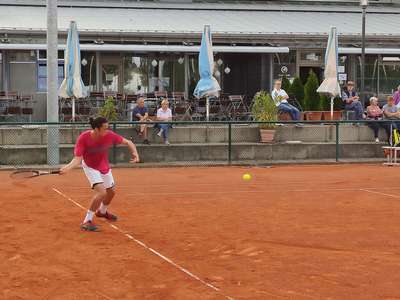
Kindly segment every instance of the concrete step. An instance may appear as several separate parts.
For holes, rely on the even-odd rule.
[[[336,142],[336,125],[305,125],[301,127],[296,127],[292,125],[285,125],[283,126],[278,126],[276,130],[275,139],[276,142],[292,141],[313,142]],[[374,137],[373,130],[366,125],[355,126],[350,124],[341,124],[339,127],[339,142],[365,142],[374,141]],[[387,141],[387,136],[385,130],[380,127],[379,138],[382,141]]]
[[[336,143],[302,143],[298,144],[282,143],[269,144],[255,143],[234,143],[232,146],[232,152],[231,157],[233,162],[238,161],[273,161],[314,160],[335,159],[336,155]],[[192,162],[221,161],[228,161],[228,145],[225,143],[196,143],[194,144],[150,145],[138,145],[138,150],[143,162],[152,163],[186,162],[190,165]],[[47,150],[45,145],[8,145],[0,147],[0,165],[9,165],[46,164]],[[383,158],[382,143],[359,142],[357,143],[344,143],[339,145],[340,158],[347,159],[362,159]],[[72,159],[74,144],[62,144],[60,147],[60,159],[61,163],[66,163]],[[130,154],[127,148],[122,146],[116,147],[115,158],[117,163],[129,162]],[[110,150],[110,161],[113,161],[113,152]]]
[[[214,126],[213,127],[201,126],[177,126],[170,130],[169,141],[174,144],[183,143],[219,143],[228,142],[228,125]],[[47,144],[47,133],[46,129],[40,126],[14,127],[8,127],[0,126],[0,145],[43,145]],[[237,126],[232,126],[232,130],[231,137],[233,142],[259,142],[259,130],[257,126],[239,125]],[[60,128],[60,144],[71,144],[75,142],[80,133],[89,128],[78,127],[73,128]],[[138,137],[135,129],[131,126],[117,127],[116,132],[126,138],[133,138],[134,141],[142,141]],[[162,138],[158,137],[155,130],[149,127],[149,141],[154,144],[159,144],[163,142]]]

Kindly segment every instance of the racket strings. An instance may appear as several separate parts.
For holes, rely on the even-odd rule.
[[[38,172],[36,171],[29,170],[26,170],[22,171],[18,171],[14,172],[9,176],[14,179],[20,179],[29,178],[33,177],[38,176]]]

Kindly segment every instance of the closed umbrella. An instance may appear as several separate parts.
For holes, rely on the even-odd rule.
[[[72,97],[72,120],[75,121],[75,99],[82,98],[86,96],[86,90],[83,82],[81,76],[81,60],[79,40],[77,25],[75,21],[71,21],[68,33],[66,48],[64,54],[64,75],[65,77],[59,89],[59,96],[65,98]]]
[[[320,86],[317,90],[317,92],[330,94],[331,98],[331,119],[333,119],[333,109],[334,99],[336,96],[340,96],[341,92],[338,78],[338,44],[337,31],[336,27],[331,27],[330,33],[328,38],[328,42],[326,51],[325,60],[324,80]]]
[[[206,97],[206,116],[207,122],[209,119],[209,97],[214,96],[218,97],[219,91],[221,90],[219,85],[217,81],[213,76],[214,65],[214,61],[212,47],[212,42],[210,26],[205,24],[202,37],[199,55],[199,69],[200,79],[194,91],[194,96],[198,99]]]

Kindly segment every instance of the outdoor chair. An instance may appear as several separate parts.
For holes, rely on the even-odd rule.
[[[72,108],[70,107],[60,107],[60,117],[61,121],[66,122],[66,121],[70,121],[72,118]]]
[[[21,103],[22,111],[21,111],[23,116],[26,117],[30,123],[32,119],[34,102],[33,97],[32,95],[20,95],[20,99]]]
[[[244,119],[248,120],[249,113],[249,109],[248,108],[245,104],[244,99],[242,95],[230,95],[229,98],[230,104],[228,108],[228,114],[232,120],[239,120]]]
[[[172,92],[172,98],[176,99],[177,100],[181,101],[185,99],[185,93],[183,92]]]
[[[168,98],[168,93],[165,91],[155,91],[154,93],[154,97],[157,98]]]
[[[17,122],[18,118],[21,114],[21,107],[16,103],[10,103],[10,107],[9,105],[7,109],[6,108],[6,113],[9,117],[10,116],[14,117]]]
[[[125,100],[128,102],[135,103],[137,101],[138,97],[137,95],[133,94],[126,94],[125,96]]]
[[[156,116],[157,112],[158,104],[158,100],[154,98],[145,98],[145,106],[146,106],[148,110],[149,116]]]
[[[33,110],[33,108],[29,107],[23,107],[22,110],[22,115],[25,117],[27,117],[29,122],[33,121],[32,120]]]
[[[8,107],[8,102],[9,104],[8,98],[4,96],[0,96],[0,115],[5,115]]]
[[[194,103],[194,112],[192,115],[193,120],[198,121],[202,121],[206,119],[206,100],[204,99],[196,99]]]
[[[104,91],[104,96],[103,96],[105,99],[109,97],[112,97],[113,99],[117,99],[118,95],[117,92],[113,91]]]

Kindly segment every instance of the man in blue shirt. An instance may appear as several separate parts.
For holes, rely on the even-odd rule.
[[[344,90],[342,94],[342,99],[345,105],[345,110],[348,111],[354,111],[355,113],[355,119],[358,120],[362,120],[363,118],[363,108],[361,102],[359,101],[359,97],[357,93],[354,89],[354,82],[352,81],[348,81],[347,86]]]
[[[139,97],[137,101],[137,106],[133,109],[132,114],[134,122],[135,121],[145,122],[149,122],[150,121],[147,107],[145,106],[145,102],[143,97]],[[144,141],[142,142],[145,144],[149,144],[148,137],[148,135],[147,124],[140,124],[138,127],[138,133],[139,137],[143,137]]]

